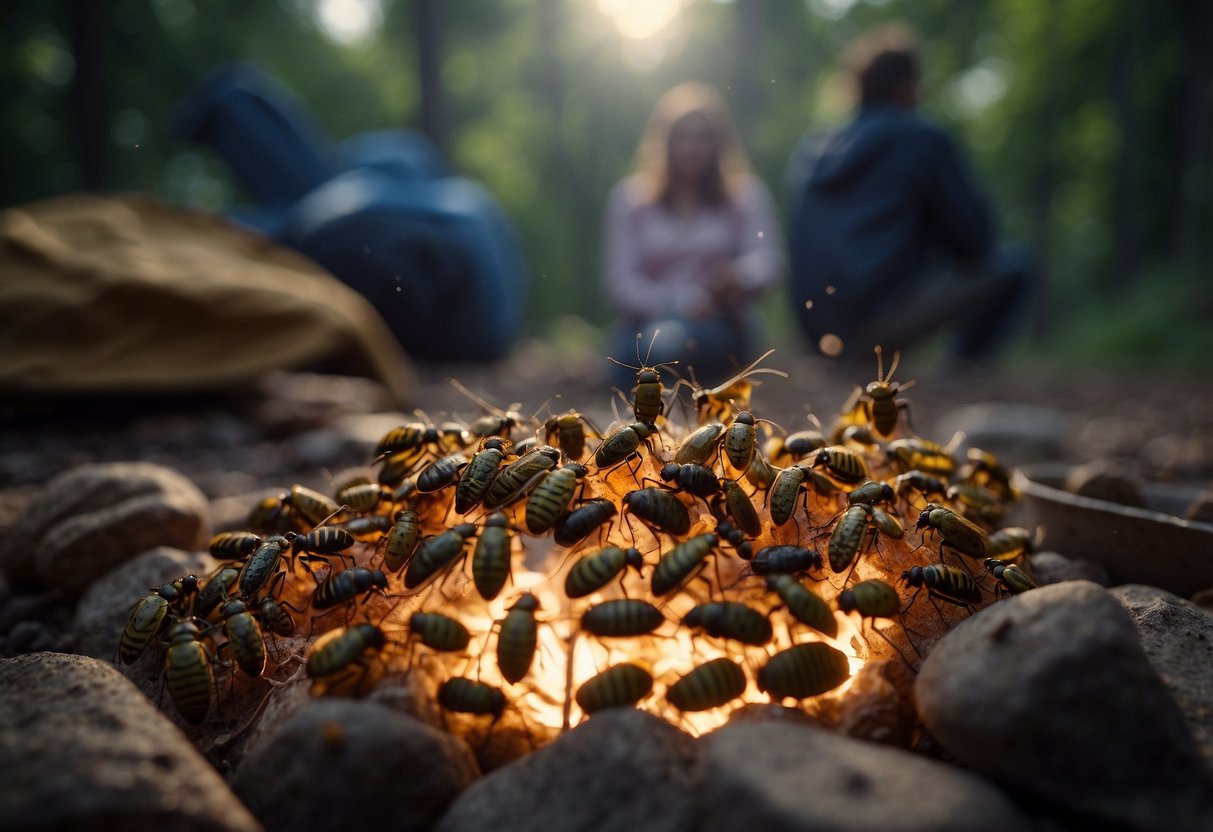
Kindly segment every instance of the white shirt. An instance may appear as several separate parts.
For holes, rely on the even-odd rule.
[[[604,287],[609,301],[622,316],[633,321],[651,321],[666,317],[701,318],[714,313],[742,319],[746,309],[716,309],[710,288],[714,268],[723,263],[732,263],[745,298],[753,298],[774,284],[784,269],[784,259],[778,236],[774,208],[770,193],[760,179],[750,176],[733,201],[717,206],[700,208],[690,215],[678,215],[660,204],[640,200],[631,179],[620,183],[613,189],[608,202],[604,234]]]

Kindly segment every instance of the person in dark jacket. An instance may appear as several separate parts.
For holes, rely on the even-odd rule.
[[[916,112],[919,81],[918,48],[913,36],[900,27],[884,27],[865,34],[849,48],[844,62],[857,84],[860,102],[852,121],[831,134],[806,138],[794,154],[788,171],[792,194],[789,232],[791,285],[799,322],[808,339],[824,354],[870,360],[875,344],[890,353],[947,328],[955,333],[954,355],[965,360],[992,355],[1003,343],[1025,303],[1032,272],[1029,256],[1023,250],[996,246],[989,203],[978,188],[957,146],[940,126]]]

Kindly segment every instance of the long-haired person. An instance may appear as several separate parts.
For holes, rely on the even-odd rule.
[[[775,284],[785,266],[771,196],[764,184],[750,173],[748,161],[728,110],[717,91],[708,85],[687,83],[669,90],[656,106],[641,140],[634,173],[614,188],[608,201],[604,233],[604,289],[620,320],[611,339],[611,355],[624,362],[634,360],[636,339],[639,332],[643,359],[654,333],[660,331],[649,358],[649,364],[678,360],[704,385],[722,380],[753,357],[757,324],[752,302]],[[626,391],[634,379],[622,371],[616,375],[617,385]]]

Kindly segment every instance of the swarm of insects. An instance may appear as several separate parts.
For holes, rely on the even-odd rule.
[[[611,707],[643,707],[695,731],[708,730],[746,703],[774,702],[810,708],[820,697],[841,696],[863,663],[880,658],[913,670],[937,635],[978,607],[1035,586],[1024,560],[1032,539],[1024,529],[995,529],[1013,495],[1001,465],[990,454],[972,450],[966,461],[911,431],[904,401],[878,353],[877,377],[845,405],[830,436],[812,430],[788,435],[753,410],[751,375],[787,375],[752,365],[716,389],[692,388],[693,415],[677,421],[661,368],[639,364],[629,414],[601,432],[574,409],[543,420],[491,410],[470,424],[415,420],[385,434],[365,472],[334,482],[333,497],[298,485],[253,507],[247,531],[216,534],[210,552],[223,563],[210,576],[188,576],[156,588],[136,604],[118,649],[127,665],[153,646],[170,700],[183,720],[201,722],[222,705],[236,678],[307,676],[315,692],[362,693],[390,670],[425,674],[444,713],[487,736],[506,713],[560,729]],[[304,652],[277,649],[279,639],[305,633]]]

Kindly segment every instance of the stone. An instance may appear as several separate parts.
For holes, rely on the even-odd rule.
[[[549,745],[482,778],[459,796],[436,827],[439,832],[482,832],[492,830],[551,832],[558,829],[633,832],[637,830],[692,830],[696,821],[691,792],[694,745],[692,738],[658,717],[633,709],[614,709],[597,714]]]
[[[1111,593],[1126,609],[1137,628],[1140,644],[1151,664],[1179,706],[1209,768],[1213,771],[1213,613],[1161,589],[1140,585],[1124,585],[1112,589]]]
[[[166,832],[177,830],[259,830],[259,826],[215,771],[180,732],[113,668],[92,658],[51,653],[38,653],[0,661],[0,771],[5,772],[0,798],[0,829],[59,829],[154,830]]]
[[[941,638],[923,664],[914,687],[922,723],[954,758],[1004,787],[1022,801],[1038,801],[1047,812],[1126,829],[1198,830],[1213,826],[1213,783],[1180,711],[1139,646],[1136,628],[1119,602],[1108,591],[1091,582],[1071,581],[1026,592],[994,605],[962,622]]]
[[[749,721],[730,724],[700,739],[696,799],[698,814],[696,828],[704,831],[745,829],[822,830],[928,829],[938,832],[946,830],[1029,830],[1028,821],[998,789],[974,775],[908,752],[850,738],[822,729],[790,721]]]
[[[1066,491],[1084,497],[1139,508],[1146,508],[1146,502],[1140,484],[1125,473],[1125,466],[1109,461],[1099,460],[1071,469],[1066,478],[1064,486]]]
[[[61,590],[70,596],[79,596],[95,578],[142,552],[160,544],[188,550],[204,549],[210,535],[207,499],[189,479],[171,468],[144,462],[117,462],[82,465],[53,478],[38,494],[23,517],[0,542],[0,566],[15,583],[36,583]]]
[[[112,662],[117,654],[119,641],[135,604],[149,593],[151,588],[190,574],[197,576],[201,581],[217,567],[217,561],[206,552],[189,552],[162,546],[144,552],[103,575],[84,592],[76,607],[74,629],[77,635],[76,652]]]
[[[1072,559],[1052,551],[1041,551],[1030,556],[1028,565],[1031,574],[1039,586],[1075,580],[1085,580],[1107,587],[1111,581],[1106,569],[1096,561],[1085,559]]]
[[[232,781],[233,788],[268,830],[337,830],[362,829],[427,830],[457,795],[480,775],[471,750],[460,739],[376,703],[336,698],[312,702],[246,754]]]

